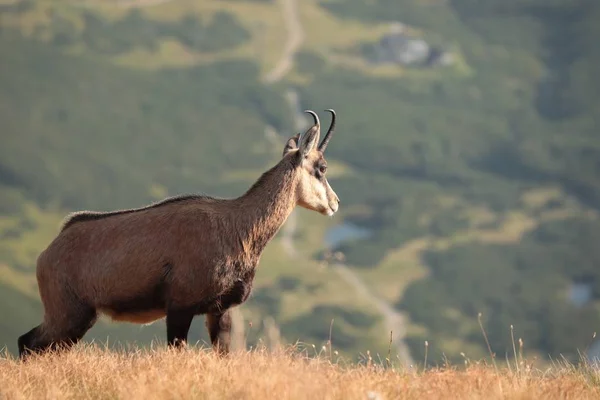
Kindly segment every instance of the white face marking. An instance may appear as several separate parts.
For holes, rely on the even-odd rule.
[[[301,206],[321,213],[330,216],[334,215],[338,208],[337,199],[337,195],[334,193],[326,179],[325,180],[321,180],[316,177],[309,171],[305,170],[305,173],[301,181],[299,202]]]
[[[317,181],[316,182],[315,188],[317,200],[321,203],[328,203],[327,198],[327,192],[324,184],[316,178],[312,178]]]
[[[322,165],[319,159],[322,155],[314,150],[311,154],[303,159],[297,189],[297,204],[302,207],[310,210],[318,212],[324,215],[331,216],[337,212],[339,200],[337,196],[329,184],[325,177],[321,178],[318,177],[315,169]]]
[[[339,206],[339,199],[329,184],[330,183],[326,180],[325,179],[326,187],[327,185],[326,191],[331,194],[332,198],[333,197],[332,201],[329,202],[330,209],[333,211],[332,216],[338,210]]]

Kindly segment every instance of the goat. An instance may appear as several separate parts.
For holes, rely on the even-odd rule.
[[[229,354],[231,323],[230,308],[247,301],[263,250],[284,223],[296,205],[331,217],[337,212],[340,200],[327,181],[324,153],[335,127],[336,113],[330,109],[333,121],[320,146],[320,123],[316,112],[305,110],[314,118],[314,124],[303,135],[297,134],[286,142],[280,161],[261,175],[245,193],[238,198],[224,199],[201,195],[188,195],[171,197],[145,207],[107,212],[82,211],[68,215],[58,235],[38,257],[36,275],[44,312],[43,322],[18,338],[19,357],[23,359],[29,354],[60,348],[67,349],[78,342],[95,323],[100,312],[115,321],[147,324],[166,317],[167,346],[178,348],[186,344],[190,325],[195,315],[204,315],[213,350],[220,354]]]

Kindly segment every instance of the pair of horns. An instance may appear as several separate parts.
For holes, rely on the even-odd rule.
[[[332,134],[335,128],[336,122],[336,112],[332,109],[328,109],[324,111],[331,113],[332,119],[331,124],[323,140],[318,147],[318,151],[324,152],[331,138],[331,134]],[[312,115],[314,120],[314,124],[318,127],[320,127],[320,122],[318,116],[314,111],[310,110],[303,111]]]

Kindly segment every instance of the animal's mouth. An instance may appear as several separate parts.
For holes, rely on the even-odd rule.
[[[337,211],[337,209],[334,209],[329,206],[324,210],[324,212],[323,213],[328,216],[330,217],[334,215]]]

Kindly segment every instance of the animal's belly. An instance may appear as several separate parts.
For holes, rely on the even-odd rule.
[[[160,309],[152,310],[137,311],[133,311],[121,312],[110,309],[105,308],[103,309],[99,309],[100,312],[110,317],[114,321],[118,321],[135,323],[140,324],[148,324],[158,320],[164,318],[166,315],[165,311]]]

